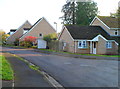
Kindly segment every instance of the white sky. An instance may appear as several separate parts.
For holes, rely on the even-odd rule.
[[[0,29],[2,29],[7,32],[9,32],[10,29],[15,29],[19,27],[21,25],[27,20],[33,25],[37,20],[44,16],[51,24],[54,28],[56,28],[54,22],[57,22],[58,26],[57,28],[58,32],[60,32],[62,27],[61,22],[62,21],[58,18],[60,17],[64,14],[61,13],[62,6],[65,4],[66,0],[0,0],[0,13],[1,11],[0,18]],[[96,1],[98,3],[98,7],[100,12],[100,15],[109,15],[110,12],[115,12],[117,9],[118,5],[118,1],[120,1],[120,0],[93,0]]]

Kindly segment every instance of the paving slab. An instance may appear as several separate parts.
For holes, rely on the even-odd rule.
[[[8,61],[10,62],[13,69],[15,73],[14,83],[15,81],[14,86],[15,87],[54,87],[52,85],[47,82],[41,74],[34,70],[30,69],[28,65],[24,62],[15,57],[8,53],[4,53],[5,56]],[[6,86],[4,87],[8,87],[10,85],[6,83]]]

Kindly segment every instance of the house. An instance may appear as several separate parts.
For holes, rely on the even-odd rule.
[[[45,34],[46,35],[53,33],[56,33],[55,29],[51,26],[49,22],[43,17],[41,18],[30,28],[25,28],[24,30],[24,34],[20,37],[19,41],[23,41],[25,37],[29,36],[33,36],[39,38],[42,38],[38,40],[40,40],[41,40]],[[40,41],[40,42],[41,42],[42,41]]]
[[[28,22],[30,21],[27,21],[21,25],[18,29],[11,29],[10,32],[10,36],[5,40],[7,40],[6,43],[9,44],[14,44],[15,40],[20,38],[23,34],[24,28],[30,28],[32,25]]]
[[[51,26],[49,22],[43,17],[41,18],[33,25],[32,25],[27,21],[21,26],[16,30],[14,29],[10,30],[10,34],[11,34],[9,38],[7,38],[7,44],[14,44],[15,40],[18,39],[19,39],[19,42],[24,41],[25,37],[30,36],[36,37],[39,39],[37,39],[39,44],[38,45],[39,48],[44,47],[44,48],[46,47],[42,45],[45,44],[46,44],[44,40],[42,40],[43,36],[46,35],[53,33],[56,33],[55,29]]]
[[[62,50],[65,51],[71,52],[73,53],[90,54],[118,54],[118,41],[117,37],[114,37],[110,36],[108,32],[104,30],[101,26],[83,26],[71,25],[67,25],[69,26],[64,26],[59,36],[58,40],[63,43],[63,47]]]
[[[93,20],[90,25],[93,26],[101,26],[106,32],[112,36],[120,36],[120,20],[118,18],[110,16],[96,16]]]

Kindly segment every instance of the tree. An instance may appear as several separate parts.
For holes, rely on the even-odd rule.
[[[63,20],[63,24],[70,24],[85,25],[89,25],[93,18],[98,14],[98,10],[97,3],[96,3],[92,1],[88,2],[68,2],[63,6],[62,11],[64,14],[61,18]]]
[[[75,13],[75,3],[73,2],[74,3],[69,2],[67,3],[62,7],[62,12],[65,14],[61,17],[59,17],[63,20],[63,24],[75,24],[75,15],[74,17]]]
[[[58,43],[57,40],[57,34],[56,33],[52,33],[52,34],[45,35],[43,38],[43,40],[47,41],[47,47],[45,48],[49,49],[53,49],[52,50],[57,48],[58,45],[55,44]]]
[[[110,13],[111,16],[114,17],[120,18],[120,7],[118,7],[118,11],[117,9],[116,13]]]
[[[45,35],[43,38],[43,40],[47,41],[47,43],[48,43],[57,39],[57,34],[56,33],[52,33],[52,34]]]
[[[5,31],[1,30],[0,31],[0,44],[4,45],[5,43],[6,45],[6,40],[9,36],[9,34],[6,34]]]
[[[76,11],[76,24],[83,25],[89,25],[93,19],[98,13],[98,8],[96,3],[92,1],[90,2],[77,2]]]

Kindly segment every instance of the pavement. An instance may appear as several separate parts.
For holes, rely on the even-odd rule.
[[[14,83],[14,85],[12,81],[3,81],[3,85],[1,86],[6,87],[13,87],[11,86],[18,87],[44,87],[42,88],[47,87],[51,87],[51,89],[54,89],[52,85],[48,83],[48,81],[44,79],[44,78],[41,74],[34,70],[30,69],[28,65],[24,62],[20,60],[14,56],[8,53],[3,53],[4,56],[5,54],[6,59],[10,62],[13,69],[15,73]]]
[[[114,87],[118,87],[118,70],[119,72],[118,64],[120,61],[106,60],[92,60],[88,58],[89,59],[80,58],[76,58],[66,57],[55,55],[48,54],[37,52],[32,51],[34,50],[28,49],[23,49],[7,48],[3,47],[3,51],[9,52],[17,55],[24,58],[29,61],[38,66],[43,70],[53,77],[54,78],[62,85],[65,87],[91,87],[91,89],[98,89],[95,87],[104,87],[108,89],[110,89],[110,87]],[[99,88],[102,89],[104,88]],[[115,89],[117,88],[113,88]]]

